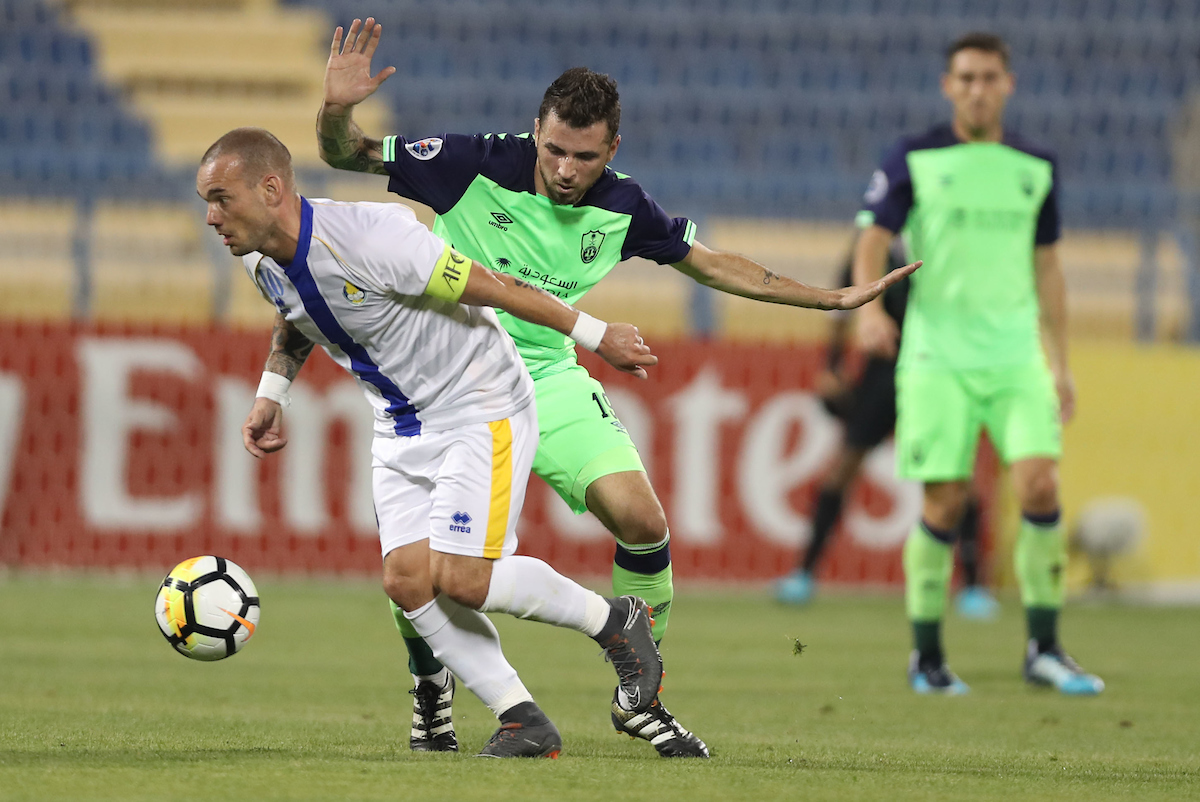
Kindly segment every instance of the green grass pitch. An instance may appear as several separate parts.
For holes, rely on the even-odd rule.
[[[1023,623],[1014,601],[997,623],[946,622],[952,666],[973,688],[967,698],[917,698],[903,684],[908,638],[900,598],[829,595],[804,610],[783,609],[750,592],[684,591],[678,598],[664,652],[668,669],[664,702],[713,749],[710,762],[659,759],[649,745],[613,733],[606,714],[614,677],[594,644],[578,634],[498,617],[507,655],[564,735],[565,752],[559,761],[484,761],[471,758],[494,729],[492,715],[464,690],[455,703],[461,755],[413,755],[407,749],[410,703],[402,644],[392,627],[381,592],[373,583],[263,578],[261,629],[242,654],[216,664],[189,661],[172,651],[154,627],[152,604],[157,578],[57,577],[12,573],[0,581],[0,800],[497,800],[580,800],[835,799],[1080,800],[1200,798],[1200,646],[1194,609],[1074,606],[1065,613],[1066,644],[1082,663],[1109,682],[1100,699],[1070,699],[1026,688],[1019,679]]]

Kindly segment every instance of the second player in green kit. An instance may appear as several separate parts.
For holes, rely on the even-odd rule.
[[[1067,360],[1064,283],[1056,248],[1060,231],[1054,156],[1002,127],[1003,109],[1014,84],[1005,43],[990,34],[969,34],[951,46],[942,89],[955,108],[953,122],[903,140],[886,156],[867,189],[854,268],[857,281],[880,273],[893,235],[903,234],[910,253],[926,263],[913,279],[898,359],[896,448],[899,475],[924,482],[923,517],[905,543],[906,604],[915,642],[908,673],[913,690],[924,693],[964,693],[968,688],[946,666],[940,629],[951,571],[952,536],[965,507],[980,431],[985,429],[1004,462],[1010,466],[1023,518],[1016,548],[1016,573],[1029,631],[1024,667],[1025,680],[1081,696],[1101,692],[1103,682],[1079,668],[1058,643],[1058,616],[1064,600],[1065,543],[1061,524],[1057,464],[1062,452],[1061,423],[1073,413],[1074,391]],[[895,350],[897,329],[876,302],[858,313],[863,348],[882,355]]]

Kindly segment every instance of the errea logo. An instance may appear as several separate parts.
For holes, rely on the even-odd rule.
[[[450,517],[453,522],[449,527],[449,531],[455,532],[470,533],[471,529],[468,525],[472,520],[471,516],[465,512],[457,511]]]

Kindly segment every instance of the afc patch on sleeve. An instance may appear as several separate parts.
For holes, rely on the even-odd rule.
[[[443,144],[443,139],[434,137],[436,138],[429,138],[409,143],[404,148],[410,155],[419,160],[429,160],[435,157],[441,151]]]
[[[889,187],[889,183],[886,173],[881,169],[877,169],[873,174],[864,195],[864,201],[869,205],[873,205],[878,203],[886,197]]]

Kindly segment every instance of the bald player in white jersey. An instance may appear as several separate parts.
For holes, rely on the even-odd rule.
[[[557,731],[504,658],[496,631],[482,612],[502,612],[580,631],[599,642],[616,668],[622,692],[643,712],[652,705],[663,672],[644,602],[631,596],[608,600],[560,575],[541,560],[515,555],[516,527],[538,437],[532,380],[490,306],[567,334],[620,369],[640,376],[657,361],[629,324],[604,324],[525,283],[494,273],[455,252],[399,205],[308,200],[296,192],[288,149],[264,129],[242,128],[227,133],[202,157],[196,190],[207,203],[207,219],[277,310],[270,357],[243,433],[246,449],[259,458],[286,446],[281,423],[290,384],[316,343],[355,377],[375,411],[373,492],[384,560],[384,587],[444,665],[497,714],[502,724],[479,754],[494,757],[557,757],[563,744]]]

